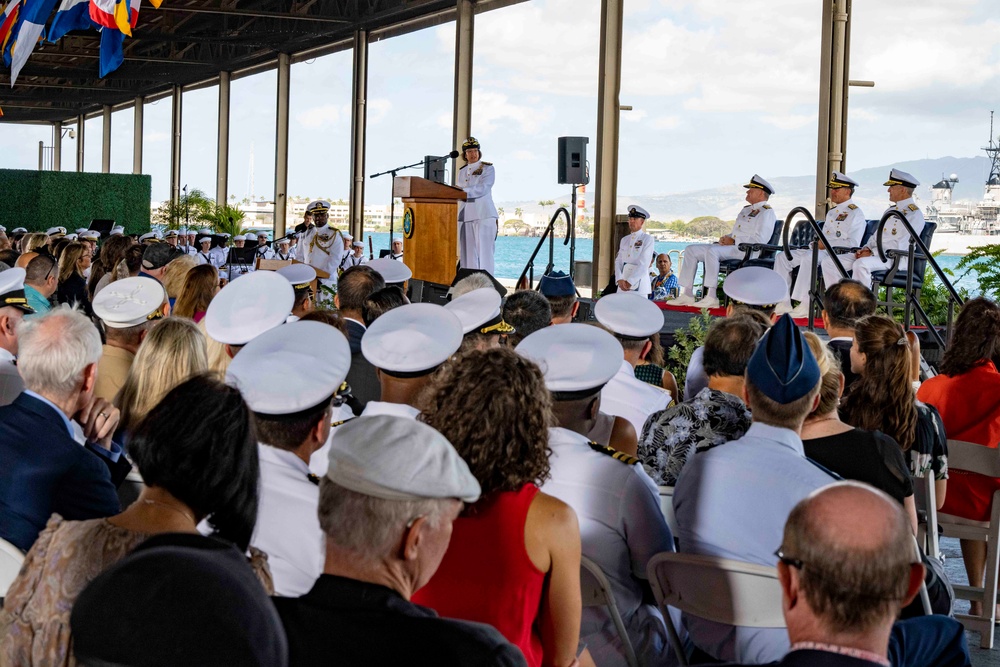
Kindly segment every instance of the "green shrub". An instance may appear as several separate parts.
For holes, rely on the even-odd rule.
[[[679,402],[684,393],[684,382],[691,357],[697,348],[703,346],[708,328],[713,318],[707,310],[703,310],[700,314],[691,318],[686,328],[675,330],[674,335],[674,343],[666,352],[665,369],[673,374],[678,386],[678,396],[674,398]]]

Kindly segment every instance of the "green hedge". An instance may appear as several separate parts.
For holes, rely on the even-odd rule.
[[[9,230],[22,226],[31,231],[43,231],[54,226],[62,226],[70,230],[89,226],[92,219],[112,219],[125,227],[126,233],[143,233],[150,230],[151,176],[146,175],[89,173],[0,169],[0,191],[3,195],[3,202],[0,206],[0,223]]]

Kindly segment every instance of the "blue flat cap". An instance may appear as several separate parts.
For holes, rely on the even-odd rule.
[[[819,366],[807,343],[790,316],[786,314],[763,336],[749,362],[747,368],[748,380],[768,397],[780,404],[788,404],[809,394],[817,385],[821,378]]]
[[[564,296],[572,296],[576,294],[575,286],[571,277],[562,271],[554,271],[550,274],[542,276],[539,287],[539,290],[542,295],[555,297]]]

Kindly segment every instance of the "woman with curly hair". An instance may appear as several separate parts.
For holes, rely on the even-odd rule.
[[[430,582],[413,596],[414,602],[433,608],[443,616],[488,623],[521,649],[531,667],[573,665],[577,654],[581,615],[580,571],[581,543],[576,515],[568,505],[538,490],[550,475],[548,429],[553,423],[551,399],[539,367],[511,350],[498,348],[464,353],[447,364],[428,388],[421,420],[440,431],[453,444],[483,488],[480,501],[467,508],[454,525],[451,543],[440,567]]]

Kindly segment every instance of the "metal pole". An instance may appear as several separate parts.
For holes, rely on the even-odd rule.
[[[844,100],[846,85],[845,41],[847,18],[847,0],[836,0],[834,9],[833,22],[833,33],[831,62],[832,68],[830,84],[830,116],[829,165],[827,175],[834,170],[843,172],[843,148]]]
[[[143,152],[144,98],[141,96],[136,96],[134,103],[133,153],[133,166],[132,170],[133,174],[142,174]]]
[[[465,139],[471,135],[474,36],[474,6],[472,0],[457,0],[456,9],[455,81],[454,88],[453,129],[453,148],[459,149]],[[457,170],[453,168],[451,176],[452,185],[456,184]]]
[[[62,130],[62,123],[58,121],[53,123],[53,164],[52,169],[55,171],[61,171]]]
[[[38,141],[38,171],[42,171],[44,168],[44,141]]]
[[[224,71],[219,74],[217,161],[216,203],[222,205],[228,202],[228,182],[229,170],[228,166],[230,129],[230,95],[231,73]]]
[[[595,296],[601,288],[608,283],[613,274],[614,249],[612,243],[615,222],[618,155],[622,48],[623,0],[602,0],[601,30],[599,56],[597,137],[596,142],[593,265],[592,289]]]
[[[821,54],[818,111],[817,165],[816,174],[814,215],[816,219],[824,219],[827,209],[827,185],[830,174],[829,164],[830,115],[830,102],[832,75],[832,57],[834,0],[823,0],[821,26]]]
[[[172,89],[172,115],[171,138],[171,173],[170,182],[171,200],[174,204],[178,204],[180,200],[181,162],[182,113],[182,87],[175,84]]]
[[[354,34],[353,57],[351,136],[352,140],[351,159],[351,184],[348,220],[350,233],[358,240],[362,240],[364,232],[365,159],[367,80],[368,34],[366,30],[358,30]]]
[[[77,119],[77,142],[76,169],[77,172],[84,172],[84,166],[85,134],[85,116],[81,113]]]
[[[849,79],[849,58],[848,49],[850,29],[850,0],[824,0],[821,31],[821,52],[817,154],[816,205],[815,212],[817,219],[822,218],[827,210],[827,182],[832,171],[846,171],[847,94]]]
[[[287,182],[288,170],[289,105],[290,87],[290,55],[286,53],[280,53],[278,57],[277,74],[277,100],[276,123],[275,167],[274,206],[274,239],[284,235],[286,231]]]
[[[112,109],[111,105],[104,105],[102,109],[102,173],[110,173],[111,169],[111,137]]]

